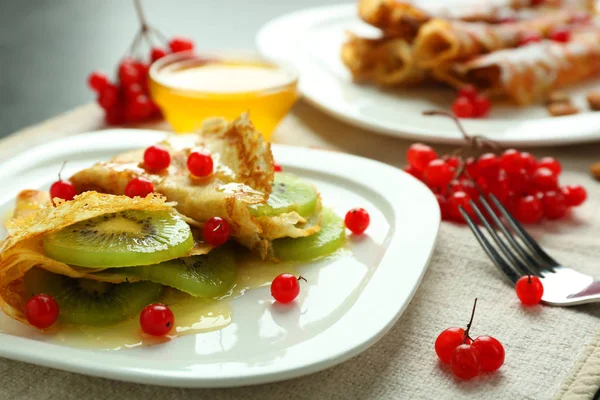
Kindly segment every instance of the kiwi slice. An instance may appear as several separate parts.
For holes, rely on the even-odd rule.
[[[266,204],[257,204],[249,206],[251,214],[257,217],[276,216],[285,213],[296,211],[300,215],[306,218],[311,216],[314,212],[317,204],[318,194],[314,186],[310,183],[293,174],[280,172],[275,174],[272,191]]]
[[[222,295],[232,288],[235,280],[237,271],[234,254],[231,247],[226,246],[215,249],[208,254],[181,258],[149,266],[122,268],[111,270],[107,270],[94,274],[100,277],[108,274],[134,278],[155,282],[172,287],[196,297],[217,297]]]
[[[185,256],[193,246],[193,239],[191,229],[180,215],[167,211],[150,212],[135,210],[130,210],[104,215],[80,222],[53,233],[47,234],[44,238],[44,249],[50,258],[70,265],[93,268],[125,267],[154,264]]]
[[[344,244],[345,238],[345,229],[343,220],[339,217],[330,209],[324,208],[322,213],[321,228],[319,232],[310,236],[298,238],[285,238],[274,240],[272,244],[274,252],[276,258],[282,261],[306,261],[328,255],[340,248]]]
[[[137,314],[147,305],[157,300],[163,293],[163,285],[151,282],[144,282],[113,284],[86,279],[76,279],[52,273],[40,268],[33,268],[25,274],[25,287],[29,296],[44,293],[54,297],[59,306],[59,320],[66,323],[84,325],[107,325],[119,322]]]

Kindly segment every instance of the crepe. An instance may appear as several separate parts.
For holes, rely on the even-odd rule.
[[[349,33],[349,40],[343,45],[341,55],[343,62],[350,71],[355,82],[373,82],[381,86],[393,86],[412,85],[420,83],[427,77],[427,71],[417,66],[413,55],[412,46],[403,39],[390,39],[386,38],[374,39],[362,38]]]
[[[66,264],[53,260],[46,256],[43,246],[43,235],[66,227],[85,220],[106,214],[130,210],[156,211],[169,210],[175,212],[173,203],[168,203],[163,195],[151,194],[144,198],[133,198],[96,193],[92,191],[76,196],[74,200],[66,202],[56,198],[56,207],[49,206],[49,197],[42,198],[48,193],[35,191],[23,191],[17,198],[15,216],[5,224],[9,235],[0,244],[0,306],[6,314],[27,324],[23,311],[27,297],[23,283],[23,277],[28,270],[34,267],[39,267],[54,273],[74,278],[87,278],[117,283],[121,283],[123,279],[97,278],[93,275],[102,269],[72,267]]]
[[[548,40],[514,49],[507,49],[480,56],[466,62],[455,64],[433,71],[437,78],[459,88],[467,84],[473,84],[491,96],[509,98],[521,105],[525,105],[544,100],[552,90],[581,81],[587,78],[600,74],[600,33],[596,30],[576,32],[569,43],[559,43]]]
[[[486,23],[466,22],[456,20],[434,19],[424,24],[420,30],[414,44],[414,57],[421,67],[428,68],[439,66],[445,63],[460,61],[470,57],[506,48],[517,47],[523,35],[533,33],[545,37],[555,28],[565,26],[576,16],[576,12],[564,10],[546,14],[530,20],[514,23],[490,25]]]
[[[359,0],[358,7],[360,17],[366,22],[382,30],[385,36],[402,38],[411,41],[416,37],[422,25],[434,18],[438,18],[476,22],[498,23],[510,19],[526,19],[532,16],[531,10],[558,8],[563,8],[593,11],[595,6],[595,0],[545,0],[542,7],[532,8],[532,0],[458,0],[433,2],[402,1],[393,0]]]
[[[152,181],[156,192],[163,194],[170,201],[176,202],[176,208],[184,215],[202,223],[215,216],[225,218],[230,226],[233,238],[263,258],[272,258],[271,240],[281,237],[298,237],[312,235],[320,230],[320,217],[309,221],[295,212],[275,217],[254,218],[247,206],[266,202],[271,191],[273,180],[273,159],[269,145],[254,128],[245,115],[230,124],[222,119],[215,119],[207,123],[199,134],[173,135],[160,144],[171,154],[171,165],[165,171],[153,172],[143,168],[143,149],[123,154],[108,162],[101,162],[74,175],[71,180],[79,192],[91,190],[114,194],[123,194],[126,186],[133,177],[144,177]],[[211,153],[214,163],[214,173],[206,178],[193,178],[187,168],[187,157],[193,149]]]

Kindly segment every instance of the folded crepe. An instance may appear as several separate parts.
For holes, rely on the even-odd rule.
[[[467,22],[456,20],[434,19],[426,23],[422,26],[414,43],[414,57],[421,67],[432,68],[447,63],[459,61],[478,55],[492,52],[501,49],[517,47],[523,35],[533,33],[545,37],[555,28],[564,26],[570,23],[576,16],[580,17],[580,12],[561,10],[540,16],[536,18],[519,22],[493,25],[485,23]]]
[[[65,202],[56,198],[56,207],[51,206],[47,192],[27,190],[20,193],[17,198],[14,217],[6,223],[8,235],[0,244],[0,306],[4,313],[22,322],[27,323],[24,313],[25,303],[29,297],[26,292],[23,279],[26,272],[34,267],[42,268],[53,273],[73,278],[85,278],[114,283],[120,283],[127,280],[131,282],[136,280],[123,277],[100,277],[93,274],[102,269],[76,267],[51,259],[44,253],[43,236],[82,221],[107,214],[130,210],[155,211],[170,211],[176,213],[173,203],[168,203],[163,195],[151,194],[144,198],[134,198],[89,192],[83,193],[71,201]],[[203,251],[195,254],[205,254],[210,248],[204,247]]]
[[[342,47],[341,56],[343,62],[351,73],[354,81],[359,82],[373,82],[381,86],[393,86],[412,85],[420,83],[426,79],[428,71],[417,66],[413,55],[412,46],[403,39],[385,38],[376,39],[362,38],[349,33],[349,39]]]
[[[458,0],[438,2],[426,2],[391,0],[358,0],[359,16],[366,22],[382,30],[385,36],[403,38],[411,42],[417,35],[422,25],[434,18],[454,19],[463,21],[495,23],[503,22],[509,19],[523,19],[531,17],[531,10],[542,10],[556,8],[563,8],[593,11],[595,7],[595,0],[547,0],[543,2],[543,7],[532,7],[532,0]]]
[[[437,69],[433,71],[437,78],[455,87],[459,88],[467,84],[473,84],[491,96],[509,98],[521,105],[525,105],[545,100],[552,90],[566,86],[600,74],[600,32],[596,30],[575,32],[568,43],[560,43],[548,40],[514,49],[507,49],[476,57],[471,60]]]
[[[76,174],[70,179],[79,193],[89,190],[113,194],[123,194],[129,181],[136,177],[143,177],[152,181],[155,191],[165,196],[167,200],[175,202],[178,211],[201,224],[215,216],[220,216],[228,221],[234,239],[264,258],[272,257],[271,240],[283,237],[300,237],[312,235],[320,230],[320,202],[313,217],[306,218],[294,211],[275,216],[254,216],[250,206],[266,203],[272,190],[273,180],[273,159],[269,143],[265,142],[261,134],[255,130],[246,115],[230,123],[222,119],[214,119],[206,123],[202,130],[196,134],[170,136],[160,144],[171,154],[171,165],[165,171],[152,171],[143,167],[143,149],[122,154],[108,162],[101,162]],[[187,157],[194,149],[210,153],[214,162],[214,173],[205,178],[191,177],[187,168]]]

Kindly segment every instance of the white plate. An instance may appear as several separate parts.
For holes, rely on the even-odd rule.
[[[397,320],[414,294],[425,271],[437,236],[440,216],[436,200],[426,187],[403,171],[378,162],[345,154],[304,148],[273,145],[274,156],[287,169],[315,183],[321,192],[324,203],[342,216],[351,207],[362,206],[369,210],[372,220],[367,235],[349,239],[349,255],[302,267],[300,271],[308,280],[294,306],[285,310],[273,306],[268,286],[252,290],[233,301],[233,323],[222,330],[177,338],[167,344],[115,351],[103,351],[73,348],[51,342],[48,336],[0,314],[0,329],[8,333],[0,334],[0,356],[69,371],[127,381],[185,387],[225,387],[276,381],[315,372],[334,365],[360,353],[382,336]],[[48,188],[64,160],[69,160],[64,175],[66,176],[99,160],[107,160],[119,152],[147,146],[160,140],[164,132],[120,129],[84,134],[52,142],[24,153],[0,165],[1,192],[0,197],[0,215],[5,215],[12,208],[17,191],[27,188]]]
[[[453,122],[439,117],[423,117],[420,112],[430,109],[449,109],[455,93],[452,89],[418,87],[404,90],[382,91],[370,86],[353,84],[349,73],[340,60],[340,50],[345,37],[345,30],[368,36],[376,36],[378,31],[359,20],[357,16],[356,3],[310,9],[286,15],[267,23],[258,33],[257,46],[260,53],[267,59],[286,62],[296,67],[300,72],[300,90],[306,99],[326,112],[351,124],[380,133],[413,139],[451,143],[460,143],[462,139]],[[578,115],[550,118],[544,106],[533,106],[524,108],[508,105],[495,105],[489,118],[478,120],[464,120],[465,127],[471,134],[481,134],[500,143],[511,145],[533,145],[537,146],[596,141],[600,140],[600,113],[586,112]],[[585,93],[595,87],[600,88],[600,81],[587,81],[569,91],[575,103],[584,110],[588,109],[585,99]]]

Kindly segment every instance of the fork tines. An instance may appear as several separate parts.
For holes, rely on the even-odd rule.
[[[521,276],[529,274],[543,277],[544,273],[553,271],[559,264],[544,251],[540,246],[527,232],[506,209],[494,195],[489,195],[492,204],[500,211],[506,222],[502,221],[496,214],[486,199],[482,195],[479,200],[485,210],[486,217],[482,211],[472,199],[470,204],[478,218],[491,236],[497,247],[494,246],[478,226],[476,222],[461,205],[460,211],[468,225],[483,248],[493,262],[514,284]],[[491,226],[490,219],[503,235],[501,235]]]

